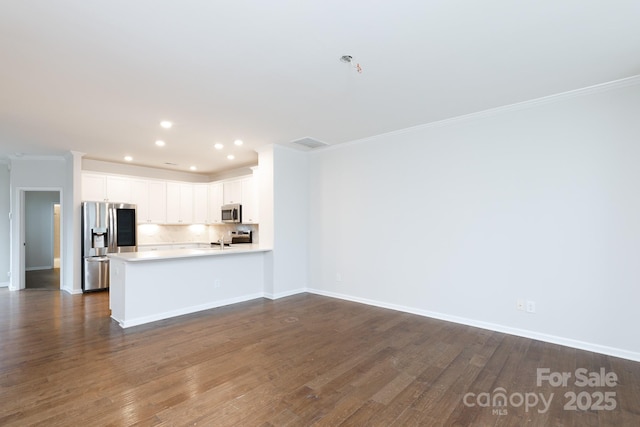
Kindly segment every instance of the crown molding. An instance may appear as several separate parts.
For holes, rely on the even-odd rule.
[[[640,75],[636,75],[630,77],[573,90],[498,107],[467,114],[437,121],[414,126],[338,144],[320,148],[309,153],[314,154],[330,150],[334,150],[354,144],[358,144],[373,140],[383,136],[388,136],[399,135],[410,132],[434,128],[451,126],[467,122],[499,115],[514,111],[518,111],[547,104],[550,104],[573,98],[590,95],[636,85],[640,84]]]

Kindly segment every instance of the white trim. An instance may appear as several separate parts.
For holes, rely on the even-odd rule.
[[[42,161],[54,160],[59,161],[66,161],[65,155],[29,155],[31,154],[17,155],[13,154],[8,156],[9,159],[13,161],[29,161],[33,160]]]
[[[80,289],[71,289],[63,287],[62,286],[61,290],[64,291],[69,294],[73,295],[77,294],[81,294],[84,292]]]
[[[450,126],[479,119],[495,116],[509,112],[522,110],[538,106],[562,101],[568,99],[607,91],[640,84],[640,74],[630,77],[555,94],[507,105],[502,106],[432,122],[383,133],[342,143],[334,144],[327,147],[321,147],[307,152],[313,155],[328,151],[343,148],[353,144],[358,144],[376,139],[383,136],[393,136],[426,129]]]
[[[123,321],[116,319],[112,313],[111,318],[118,322],[122,328],[126,328],[140,325],[156,321],[188,314],[219,307],[238,303],[256,299],[263,298],[263,293],[255,293],[257,294],[252,294],[203,304],[155,314],[148,316],[140,317]]]
[[[320,295],[394,310],[455,323],[522,337],[578,349],[595,352],[634,361],[640,362],[640,353],[630,351],[577,340],[569,338],[546,334],[533,331],[510,327],[498,324],[486,322],[424,310],[362,298],[354,297],[347,295],[315,289],[307,289],[307,292]]]
[[[0,284],[0,288],[3,287],[9,287],[9,282],[1,282]]]
[[[26,266],[25,271],[34,271],[45,270],[49,270],[54,268],[53,266],[49,265],[50,266],[45,266],[27,267]]]
[[[264,297],[271,300],[276,300],[282,298],[291,296],[307,292],[308,290],[305,288],[299,288],[294,290],[282,292],[276,294],[264,292]]]

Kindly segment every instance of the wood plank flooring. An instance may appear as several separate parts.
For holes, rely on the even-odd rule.
[[[25,271],[25,288],[28,289],[51,290],[60,290],[60,268],[54,268],[52,269]]]
[[[0,288],[0,426],[172,426],[191,425],[214,426],[471,426],[640,426],[640,363],[388,310],[309,294],[298,295],[276,301],[261,299],[123,330],[109,316],[107,292],[71,296],[63,292],[11,292]],[[577,387],[574,373],[579,367],[591,372],[612,371],[619,377],[615,387]],[[573,374],[567,386],[536,385],[536,368],[549,368],[551,372],[569,372]],[[542,403],[526,408],[521,399],[532,401],[534,396],[552,400],[545,411]],[[611,411],[593,406],[603,393],[608,392]],[[576,407],[565,408],[572,392],[579,396]],[[507,396],[506,406],[499,406],[500,391]]]

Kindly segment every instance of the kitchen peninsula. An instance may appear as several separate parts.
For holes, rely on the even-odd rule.
[[[124,328],[226,305],[262,297],[264,293],[265,273],[265,255],[271,249],[262,248],[258,245],[244,245],[225,249],[215,248],[182,249],[114,254],[110,255],[111,271],[109,296],[111,313],[111,317]]]

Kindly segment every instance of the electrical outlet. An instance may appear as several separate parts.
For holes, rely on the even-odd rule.
[[[213,287],[215,288],[219,288],[221,287],[221,283],[220,279],[215,279],[213,283]]]
[[[339,273],[336,273],[336,280],[337,282],[341,282],[342,281],[342,277],[341,273],[337,272]]]
[[[526,311],[529,313],[534,313],[536,312],[536,308],[535,303],[534,301],[528,301],[530,300],[526,301]]]
[[[518,299],[516,304],[517,310],[521,311],[525,311],[525,300],[521,298]]]

